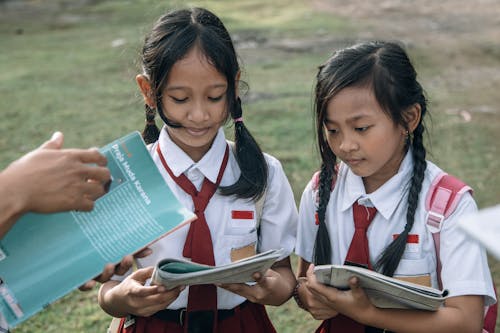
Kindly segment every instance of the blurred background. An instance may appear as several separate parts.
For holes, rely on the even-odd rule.
[[[473,187],[479,207],[483,208],[500,203],[499,151],[500,133],[500,2],[493,0],[453,0],[431,1],[384,0],[369,2],[359,0],[189,1],[132,0],[128,1],[98,0],[0,0],[0,168],[42,143],[57,129],[65,133],[65,146],[82,147],[99,146],[144,126],[143,105],[134,78],[140,72],[139,55],[143,39],[157,18],[167,10],[188,6],[202,6],[214,11],[222,20],[232,35],[244,69],[242,78],[249,86],[243,98],[246,123],[265,151],[280,159],[292,185],[297,203],[305,185],[319,165],[312,124],[312,90],[317,67],[336,49],[364,40],[385,39],[402,41],[406,46],[429,98],[431,117],[427,119],[429,158],[449,173],[461,178]],[[96,304],[96,289],[86,293],[75,291],[16,328],[13,332],[105,332],[110,319]],[[313,330],[318,323],[289,300],[283,307],[267,307],[278,332],[304,332]],[[490,262],[495,281],[500,282],[500,265],[491,257]]]

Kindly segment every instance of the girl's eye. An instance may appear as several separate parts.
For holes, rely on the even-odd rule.
[[[177,98],[173,96],[170,96],[175,103],[182,103],[186,101],[187,101],[188,98],[187,97],[183,98]]]
[[[370,126],[366,126],[364,127],[356,127],[355,130],[359,132],[365,132],[369,127]]]
[[[219,101],[225,96],[223,95],[219,95],[221,96],[213,97],[208,97],[209,100],[215,102]]]
[[[336,129],[328,129],[328,132],[331,134],[335,134],[339,131]]]

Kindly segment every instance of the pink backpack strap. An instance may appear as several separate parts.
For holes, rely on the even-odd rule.
[[[440,248],[440,233],[443,220],[450,216],[456,208],[463,194],[470,191],[472,194],[472,188],[470,187],[460,180],[444,172],[442,172],[435,178],[430,187],[426,198],[425,205],[427,213],[426,223],[433,236],[435,246],[437,262],[437,275],[440,288],[442,284],[440,277],[441,273]]]

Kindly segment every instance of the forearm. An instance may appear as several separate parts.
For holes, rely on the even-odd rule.
[[[4,237],[9,230],[15,223],[24,212],[23,202],[15,193],[15,189],[18,187],[16,183],[13,178],[6,175],[5,172],[0,172],[0,239]]]
[[[359,318],[352,318],[367,325],[383,328],[387,330],[402,333],[413,333],[424,332],[428,333],[451,332],[457,333],[466,332],[481,332],[482,320],[482,307],[475,307],[481,311],[469,310],[463,308],[451,306],[445,306],[434,312],[428,311],[401,310],[395,309],[382,309],[373,307],[372,311],[367,311],[359,315]],[[479,296],[465,296],[459,297],[463,300],[471,301],[471,298],[476,298],[472,301],[477,303]]]

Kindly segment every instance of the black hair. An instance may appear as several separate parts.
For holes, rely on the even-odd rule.
[[[171,11],[160,17],[146,38],[142,51],[142,65],[144,73],[148,78],[154,95],[158,114],[168,126],[175,128],[180,126],[167,118],[162,110],[162,93],[167,83],[169,73],[173,65],[182,58],[194,47],[198,47],[211,64],[226,78],[228,86],[226,93],[228,114],[226,120],[230,118],[237,119],[242,117],[241,101],[237,96],[235,81],[240,70],[237,56],[230,35],[221,21],[214,13],[202,8],[191,8]],[[235,154],[241,173],[237,182],[229,186],[219,188],[223,195],[235,195],[239,197],[257,199],[263,194],[267,184],[267,178],[268,172],[266,160],[259,146],[242,121],[234,122]],[[159,131],[154,121],[154,111],[146,104],[146,126],[143,132],[143,137],[147,144],[156,141],[159,135]]]
[[[337,158],[330,148],[326,139],[324,127],[328,104],[332,97],[346,87],[358,86],[369,86],[373,91],[376,99],[383,111],[387,113],[394,123],[408,129],[405,113],[409,108],[417,104],[421,106],[421,118],[416,128],[407,138],[407,149],[411,145],[414,163],[409,194],[405,228],[395,240],[385,249],[375,265],[375,269],[388,276],[392,276],[398,265],[404,251],[407,237],[413,226],[415,213],[418,203],[426,166],[426,150],[423,143],[423,136],[424,130],[423,119],[427,111],[427,101],[422,88],[417,79],[417,74],[406,52],[402,46],[393,42],[373,41],[358,44],[335,52],[325,63],[320,66],[316,77],[317,81],[315,89],[315,123],[317,135],[317,140],[322,161],[319,192],[319,205],[318,209],[319,227],[315,242],[314,263],[319,264],[331,263],[331,250],[330,241],[325,221],[325,210],[330,197],[330,184],[337,175],[335,169]],[[328,244],[326,253],[324,244]]]

